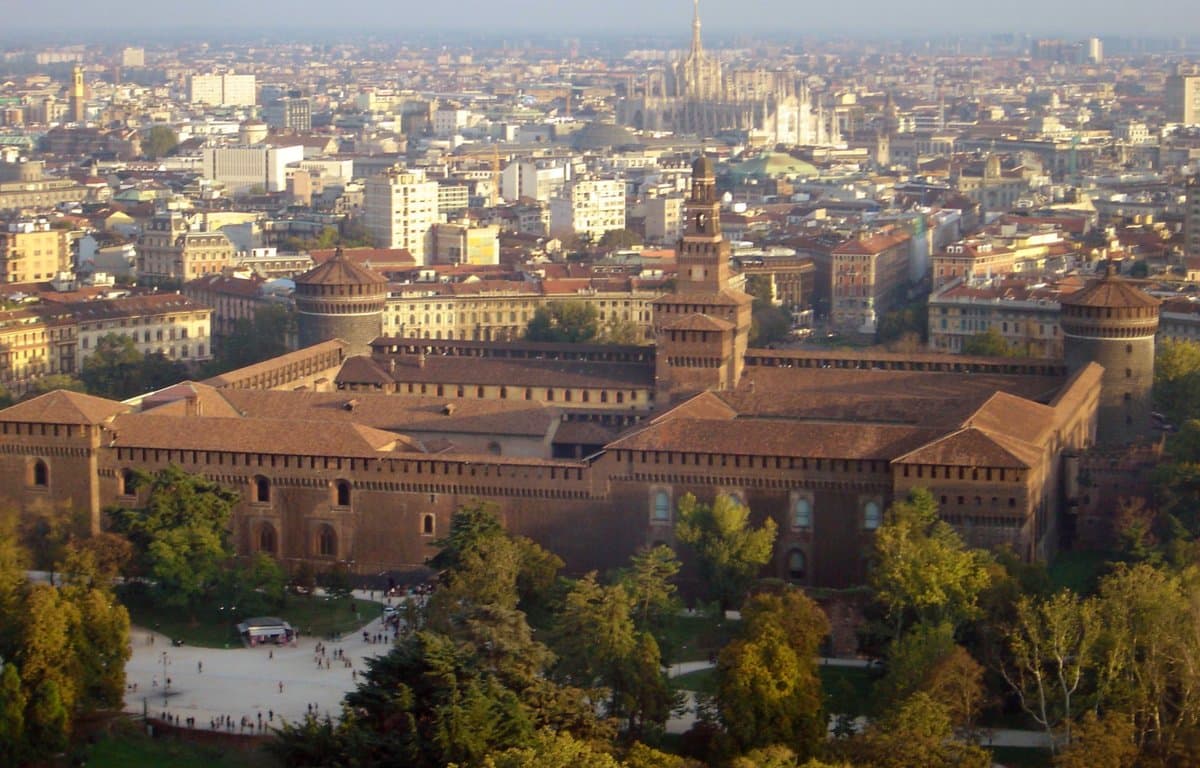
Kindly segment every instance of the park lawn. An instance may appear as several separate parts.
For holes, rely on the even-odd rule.
[[[142,628],[154,629],[170,638],[192,646],[216,648],[235,647],[241,643],[235,628],[236,621],[216,606],[200,610],[193,618],[186,609],[154,605],[144,594],[123,594],[121,600],[129,611],[132,624]],[[350,634],[367,622],[382,614],[383,604],[352,598],[333,599],[322,596],[299,596],[289,595],[283,607],[271,613],[289,622],[305,636],[328,637],[335,633]],[[357,617],[351,607],[352,602],[361,619]]]
[[[171,738],[153,739],[139,732],[127,732],[123,728],[121,732],[105,736],[86,748],[86,764],[91,768],[155,768],[168,765],[172,768],[268,768],[278,764],[268,754],[256,751],[223,750],[213,746],[196,744]]]
[[[831,714],[860,716],[873,714],[873,689],[875,677],[867,668],[825,665],[818,666],[818,671],[826,697],[827,709]]]
[[[674,618],[666,630],[662,650],[664,661],[671,664],[692,661],[708,661],[736,635],[738,621],[699,615],[681,615]]]
[[[708,694],[715,694],[716,688],[716,668],[705,668],[672,678],[671,683],[676,690],[682,690]]]
[[[1004,747],[993,747],[989,749],[992,753],[994,764],[1002,765],[1008,768],[1049,768],[1052,764],[1052,756],[1049,750],[1036,748]]]
[[[1048,573],[1052,586],[1056,589],[1068,588],[1080,595],[1090,594],[1095,588],[1100,575],[1104,572],[1111,557],[1111,553],[1091,551],[1067,551],[1059,553],[1052,565],[1049,566]]]

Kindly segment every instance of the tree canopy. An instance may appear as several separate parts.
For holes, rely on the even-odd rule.
[[[118,400],[122,400],[141,393],[166,387],[186,379],[188,375],[188,368],[183,363],[171,360],[161,353],[142,354],[131,337],[114,333],[110,333],[100,338],[91,354],[83,360],[81,378],[89,393]]]
[[[992,327],[986,331],[978,333],[969,337],[963,342],[962,351],[964,355],[995,357],[1015,357],[1018,353],[999,332]]]
[[[727,494],[718,494],[712,505],[701,503],[690,493],[683,496],[678,504],[677,538],[695,552],[703,574],[705,586],[710,597],[719,600],[723,608],[739,605],[748,588],[762,567],[770,561],[777,529],[776,523],[768,517],[757,529],[751,525],[749,508]]]
[[[134,507],[114,506],[106,510],[113,530],[127,537],[133,546],[136,561],[142,573],[153,578],[157,595],[166,604],[184,606],[194,610],[199,599],[219,586],[225,564],[234,554],[228,540],[228,524],[238,494],[201,476],[189,474],[174,465],[151,475],[137,475],[135,483],[148,487],[144,504]]]
[[[967,548],[955,530],[937,516],[937,503],[926,489],[914,489],[906,499],[893,503],[882,526],[875,533],[870,584],[891,618],[898,636],[907,621],[913,619],[933,625],[946,621],[955,626],[976,615],[979,595],[988,584],[987,556],[981,551]]]
[[[150,128],[145,135],[141,142],[143,154],[151,160],[156,160],[172,153],[179,144],[178,136],[174,129],[165,125],[155,125]]]

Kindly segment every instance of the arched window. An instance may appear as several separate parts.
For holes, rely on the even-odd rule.
[[[255,501],[259,503],[265,503],[269,502],[271,493],[270,482],[266,477],[260,476],[254,477],[255,491]]]
[[[331,525],[323,524],[319,529],[317,535],[317,551],[319,556],[336,557],[337,553],[337,535]]]
[[[275,555],[277,547],[277,541],[276,532],[274,526],[269,523],[262,523],[259,528],[257,545],[259,551]]]
[[[130,469],[126,468],[121,471],[121,486],[120,491],[121,495],[131,496],[136,494],[136,474]]]
[[[669,521],[671,516],[671,501],[669,492],[661,489],[654,492],[653,501],[652,517],[655,522]]]
[[[796,499],[793,505],[792,514],[792,528],[800,530],[805,530],[812,527],[812,506],[811,502],[808,498],[802,497]]]
[[[435,516],[432,514],[424,514],[422,521],[422,536],[432,536],[435,532]]]
[[[797,550],[791,550],[788,555],[787,567],[788,571],[788,578],[792,580],[802,580],[806,578],[806,557],[803,551]]]
[[[880,505],[875,501],[868,501],[864,507],[864,528],[868,530],[875,530],[882,524],[882,515]]]
[[[31,483],[34,487],[47,488],[49,484],[49,469],[47,463],[41,459],[37,459],[32,466]]]
[[[343,507],[351,506],[351,485],[349,481],[345,480],[338,480],[335,487],[336,491],[336,506]]]

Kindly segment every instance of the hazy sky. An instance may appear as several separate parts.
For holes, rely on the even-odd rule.
[[[0,25],[11,39],[15,30],[63,27],[63,41],[86,35],[82,22],[102,29],[108,38],[122,29],[187,30],[228,28],[242,37],[256,29],[335,27],[339,30],[432,30],[562,32],[583,36],[604,32],[638,32],[687,38],[692,0],[451,0],[447,2],[400,0],[107,0],[0,0]],[[991,32],[1055,33],[1080,37],[1096,34],[1179,37],[1200,35],[1200,3],[1195,0],[998,0],[949,3],[939,0],[851,0],[847,2],[798,2],[794,0],[701,0],[705,33],[713,36],[741,31],[773,31],[777,33],[840,32],[865,37],[885,37],[890,32],[911,36],[915,33],[985,35]]]

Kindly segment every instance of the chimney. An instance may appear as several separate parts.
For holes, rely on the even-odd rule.
[[[418,352],[417,361],[418,368],[423,369],[425,368],[426,360],[426,356],[424,351]]]
[[[389,359],[387,365],[387,369],[388,373],[394,375],[396,368],[396,361],[394,357]]]

